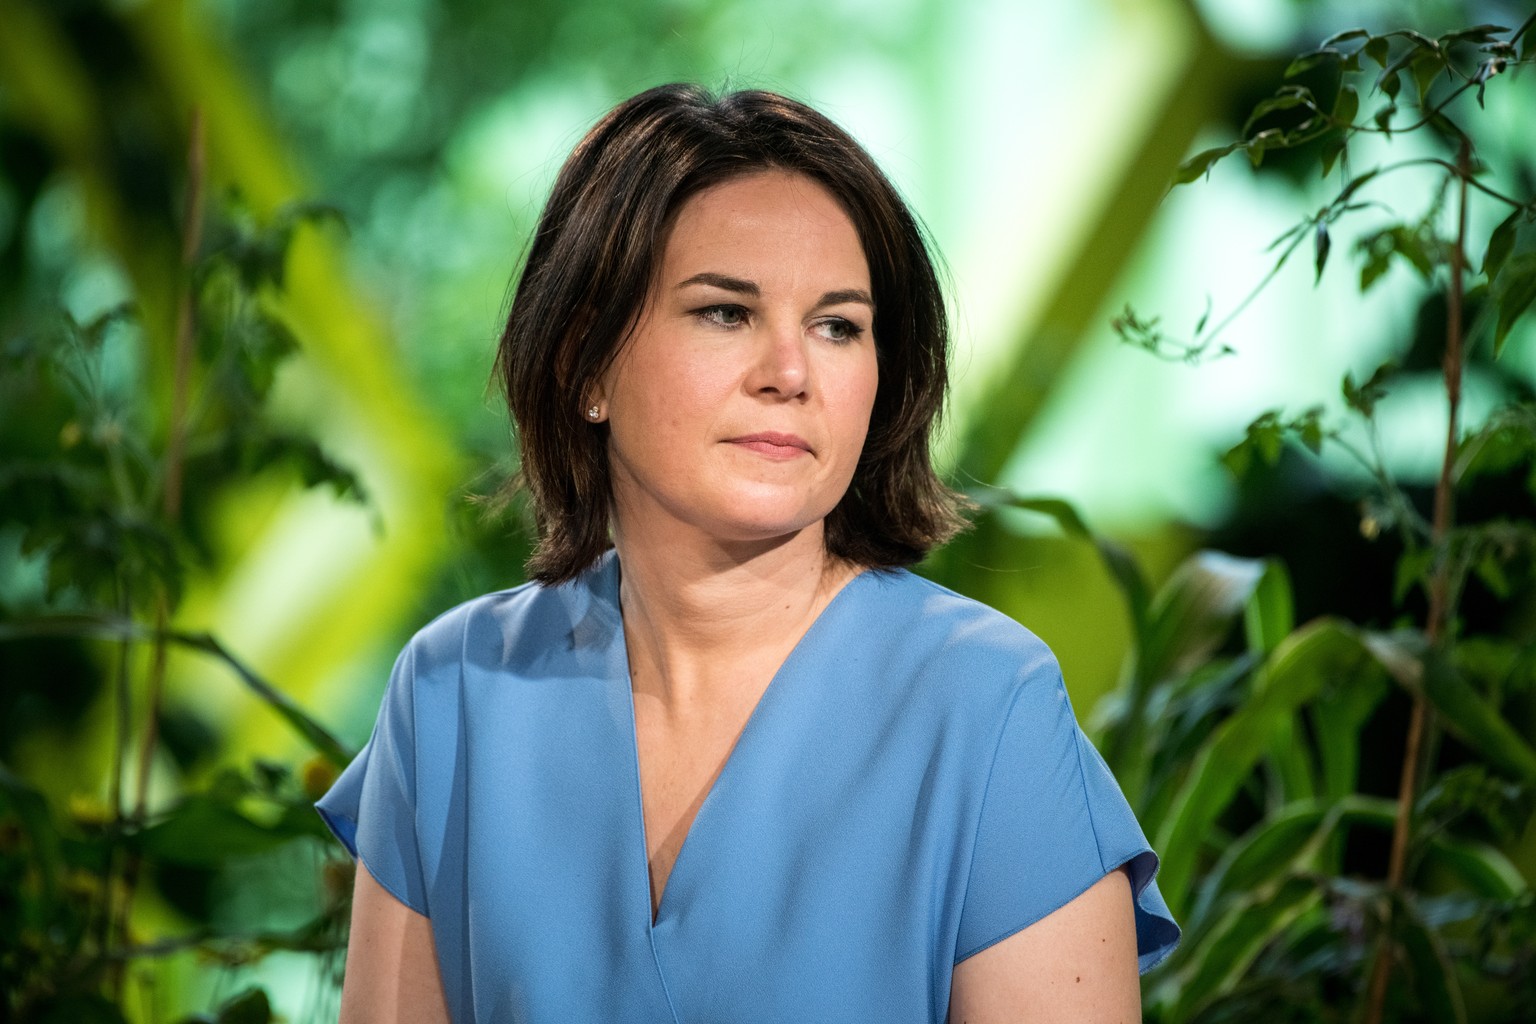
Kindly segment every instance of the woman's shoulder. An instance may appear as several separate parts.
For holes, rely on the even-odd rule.
[[[906,570],[883,570],[866,574],[855,628],[871,648],[880,650],[884,661],[902,666],[904,673],[934,680],[964,680],[972,696],[981,688],[993,689],[999,699],[1009,702],[1020,686],[1035,680],[1045,687],[1060,687],[1060,669],[1051,648],[1031,630],[995,608]]]
[[[999,656],[1015,661],[1055,660],[1045,642],[1025,626],[999,610],[905,569],[870,571],[865,613],[883,623],[886,631],[942,642],[942,654],[951,657],[984,659]]]
[[[467,599],[437,615],[413,634],[404,649],[419,667],[493,658],[510,665],[533,655],[546,656],[553,650],[572,649],[571,637],[593,629],[612,629],[614,612],[601,595],[607,566],[602,562],[590,572],[570,582],[552,586],[533,581]]]

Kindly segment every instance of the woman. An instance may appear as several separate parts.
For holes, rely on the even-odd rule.
[[[690,86],[663,86],[620,104],[585,137],[563,167],[534,238],[501,341],[497,366],[518,430],[539,539],[527,586],[470,601],[425,627],[400,656],[371,742],[319,806],[329,824],[360,858],[342,1015],[348,1021],[1123,1021],[1139,1017],[1137,973],[1167,954],[1179,934],[1151,880],[1157,863],[1108,771],[1077,727],[1050,651],[1010,619],[902,570],[956,530],[960,500],[934,477],[927,445],[946,390],[944,303],[918,228],[893,189],[851,137],[804,105],[761,91],[714,98]]]

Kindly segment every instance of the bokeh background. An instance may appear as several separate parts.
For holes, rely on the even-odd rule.
[[[1284,456],[1286,474],[1242,485],[1221,459],[1264,410],[1342,409],[1339,378],[1367,375],[1423,318],[1421,281],[1404,264],[1362,298],[1350,272],[1314,279],[1307,259],[1279,274],[1225,334],[1233,354],[1196,365],[1157,359],[1118,340],[1109,323],[1128,302],[1186,330],[1208,306],[1230,311],[1270,269],[1269,242],[1320,202],[1306,175],[1259,175],[1244,160],[1222,162],[1206,182],[1168,191],[1173,169],[1193,151],[1230,139],[1294,54],[1351,25],[1435,33],[1487,21],[1515,26],[1530,13],[1523,2],[1231,0],[973,0],[200,0],[0,0],[0,345],[98,324],[92,356],[105,406],[155,436],[171,413],[188,193],[197,184],[206,210],[201,249],[243,245],[240,284],[199,306],[199,329],[247,317],[276,338],[258,370],[262,413],[287,432],[315,437],[326,460],[251,445],[189,455],[170,625],[218,644],[353,750],[366,739],[393,656],[414,629],[458,600],[520,582],[527,535],[518,518],[488,519],[479,503],[516,469],[507,419],[486,379],[518,259],[559,162],[589,124],[620,99],[665,80],[779,90],[816,105],[865,143],[924,221],[947,267],[956,330],[953,389],[938,460],[957,485],[1068,501],[1095,532],[1126,547],[1156,582],[1199,547],[1285,559],[1299,622],[1327,612],[1392,626],[1392,560],[1360,530],[1361,470],[1341,455]],[[113,761],[124,755],[113,729],[155,699],[161,731],[145,765],[145,807],[153,815],[241,765],[240,806],[265,829],[282,817],[253,805],[325,781],[310,740],[209,651],[175,646],[157,669],[152,648],[110,635],[28,637],[0,634],[0,767],[83,823],[111,818]],[[258,985],[288,1021],[334,1015],[338,959],[291,941],[328,901],[326,866],[338,849],[296,826],[138,882],[135,937],[168,945],[128,973],[132,1020],[180,1020]],[[997,508],[924,571],[1026,622],[1059,653],[1078,716],[1088,723],[1123,679],[1133,635],[1120,590],[1097,550],[1051,515]],[[26,537],[26,513],[0,515],[0,622],[90,603]],[[1397,393],[1382,409],[1384,458],[1407,488],[1429,489],[1438,470],[1445,416],[1430,385]],[[1488,91],[1484,158],[1527,175],[1536,163],[1536,76]],[[1500,373],[1469,384],[1472,417],[1513,381],[1536,386],[1536,334],[1528,317],[1508,341]],[[13,380],[7,443],[38,452],[67,441]],[[1362,789],[1393,796],[1400,750],[1362,764]],[[231,936],[242,929],[290,939],[179,948],[169,936]],[[133,689],[125,712],[114,679],[163,678],[160,697]],[[201,116],[203,168],[188,170],[193,111]],[[22,500],[16,475],[0,479],[0,506]],[[212,372],[192,384],[197,396],[220,393]],[[1497,211],[1473,209],[1484,232]],[[1380,729],[1401,732],[1402,707]]]

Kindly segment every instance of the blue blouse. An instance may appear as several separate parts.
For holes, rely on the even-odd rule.
[[[670,874],[654,923],[616,557],[610,552],[593,571],[559,588],[528,585],[472,600],[435,620],[412,639],[396,663],[371,740],[318,805],[327,824],[386,890],[431,921],[450,1013],[455,1022],[944,1022],[954,965],[1045,916],[1121,865],[1130,868],[1141,970],[1168,955],[1180,935],[1153,881],[1158,863],[1113,777],[1074,719],[1056,661],[1038,637],[996,611],[905,571],[868,571],[852,580],[826,607],[771,681],[700,808]]]

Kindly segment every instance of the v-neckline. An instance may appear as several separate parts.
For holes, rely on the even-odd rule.
[[[732,771],[744,742],[762,727],[757,725],[771,696],[783,690],[780,680],[805,648],[809,639],[820,630],[832,611],[852,588],[876,570],[864,568],[847,580],[816,615],[778,666],[749,713],[687,827],[662,889],[660,899],[653,902],[648,834],[646,829],[644,797],[640,772],[638,724],[635,713],[633,683],[629,669],[627,641],[619,595],[620,569],[616,553],[610,552],[606,583],[615,629],[613,644],[618,666],[622,668],[622,683],[628,704],[630,759],[633,773],[634,815],[638,828],[645,917],[648,931],[653,932],[663,923],[667,909],[677,901],[673,895],[679,869],[684,863],[700,821],[708,812],[722,783]]]

